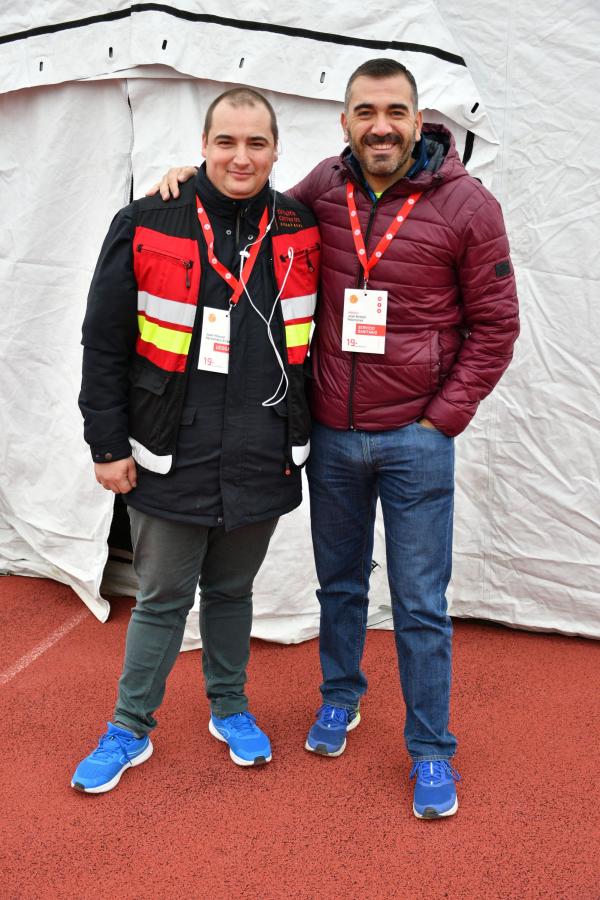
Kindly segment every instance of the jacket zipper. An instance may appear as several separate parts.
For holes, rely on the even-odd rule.
[[[318,242],[309,247],[300,250],[294,253],[294,259],[300,259],[304,256],[306,257],[307,267],[309,272],[312,273],[315,271],[314,266],[310,257],[310,253],[320,250],[321,246]],[[288,256],[284,254],[279,254],[280,262],[284,263],[288,260]]]
[[[358,354],[353,352],[352,357],[351,378],[350,382],[348,404],[349,430],[355,430],[353,423],[353,393],[355,384],[357,360]],[[372,201],[372,205],[364,241],[366,250],[368,248],[368,244],[374,221],[378,200]],[[359,263],[359,267],[355,288],[361,288],[364,277],[363,267]]]
[[[141,243],[136,246],[137,253],[140,253],[144,251],[150,253],[168,258],[182,264],[185,271],[185,281],[186,287],[188,290],[191,286],[190,270],[193,266],[193,261],[188,259],[183,258],[169,252],[148,246]]]

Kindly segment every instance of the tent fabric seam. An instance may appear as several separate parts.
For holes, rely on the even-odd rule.
[[[31,29],[6,35],[0,36],[0,44],[12,43],[32,37],[130,17],[132,13],[153,12],[161,12],[174,17],[197,23],[214,24],[237,29],[264,32],[328,43],[382,50],[387,49],[408,52],[416,52],[428,54],[457,65],[467,67],[463,57],[440,48],[411,42],[389,41],[352,37],[341,35],[247,20],[237,20],[211,14],[195,13],[164,4],[154,3],[131,4],[129,9],[116,11]]]

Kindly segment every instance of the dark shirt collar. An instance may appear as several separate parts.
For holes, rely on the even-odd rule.
[[[195,181],[196,191],[203,203],[208,214],[209,218],[215,216],[235,220],[239,212],[250,223],[257,225],[264,209],[269,200],[270,188],[268,181],[258,194],[252,197],[238,200],[227,197],[214,186],[206,174],[206,166],[204,162],[199,169]]]

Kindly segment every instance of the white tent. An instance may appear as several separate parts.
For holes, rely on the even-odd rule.
[[[113,499],[95,484],[76,401],[80,371],[80,331],[88,285],[104,233],[115,210],[129,201],[132,178],[137,197],[172,163],[198,161],[204,107],[225,86],[242,82],[264,90],[278,113],[283,139],[276,177],[279,190],[291,185],[322,157],[340,151],[339,111],[347,76],[362,61],[378,55],[398,58],[415,73],[426,120],[448,123],[471,170],[497,195],[505,211],[522,306],[522,333],[512,367],[457,444],[458,491],[451,610],[454,615],[486,618],[515,625],[600,637],[599,323],[594,318],[594,290],[600,279],[597,223],[600,179],[593,140],[595,90],[600,84],[597,45],[600,11],[594,0],[574,0],[568,8],[554,0],[490,0],[381,2],[372,9],[360,2],[246,5],[232,0],[226,9],[212,0],[177,0],[175,4],[50,0],[36,4],[6,3],[0,11],[0,271],[0,382],[2,389],[0,432],[0,569],[18,574],[50,577],[69,584],[102,621],[110,610],[101,593]],[[306,508],[283,519],[255,588],[255,635],[292,643],[316,634],[318,620]],[[371,593],[371,624],[390,626],[384,551],[379,528]],[[304,551],[290,550],[290,528],[304,533]],[[189,626],[186,646],[197,644],[197,633]]]

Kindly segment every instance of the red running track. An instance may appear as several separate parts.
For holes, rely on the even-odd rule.
[[[341,898],[420,898],[470,900],[549,898],[596,900],[600,897],[598,642],[521,632],[479,623],[456,621],[452,726],[461,739],[456,764],[463,776],[458,814],[452,819],[420,822],[412,816],[409,764],[401,741],[402,715],[392,634],[370,631],[364,660],[371,687],[362,705],[363,721],[349,736],[347,752],[339,759],[324,759],[303,751],[305,734],[319,700],[316,641],[290,647],[254,641],[249,681],[252,706],[273,740],[273,763],[257,769],[241,769],[230,763],[227,748],[209,735],[198,651],[181,655],[172,675],[154,739],[155,753],[146,764],[125,773],[119,787],[104,796],[81,795],[68,786],[74,765],[91,749],[113,707],[130,601],[114,601],[112,619],[103,626],[88,613],[69,588],[51,581],[13,577],[0,578],[0,619],[5,637],[0,676],[3,736],[0,749],[2,812],[0,897],[5,898],[116,898],[166,900],[173,898],[337,900]]]

